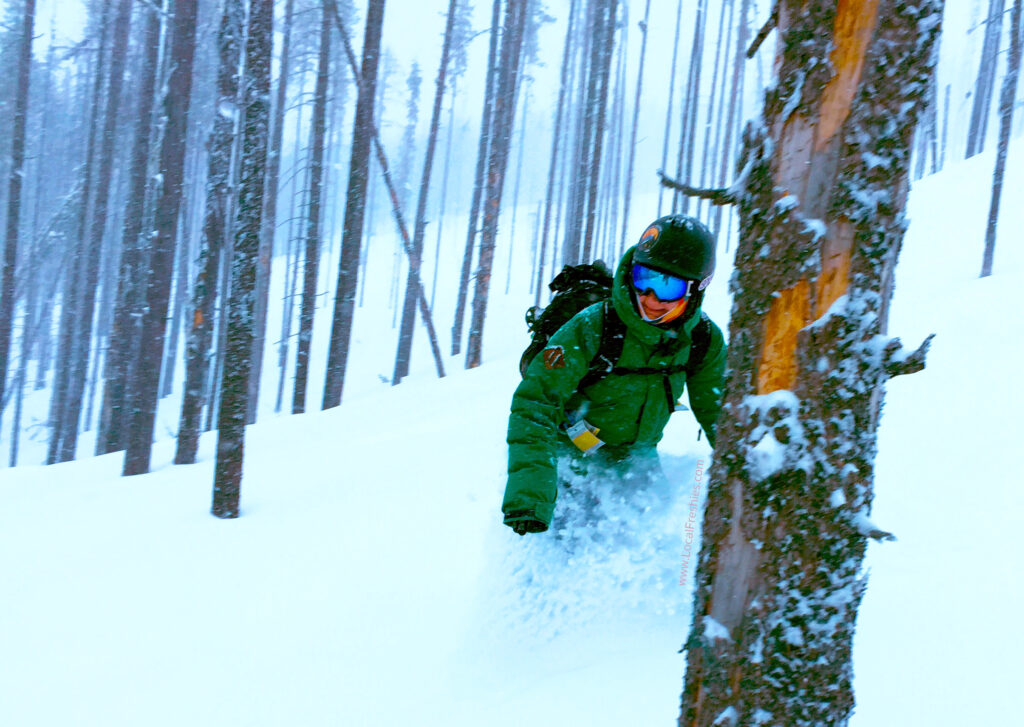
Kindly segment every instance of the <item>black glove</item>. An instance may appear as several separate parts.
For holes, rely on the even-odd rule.
[[[532,512],[515,512],[506,514],[504,523],[510,527],[518,534],[522,536],[528,533],[538,533],[546,531],[549,527],[544,523],[536,519]]]

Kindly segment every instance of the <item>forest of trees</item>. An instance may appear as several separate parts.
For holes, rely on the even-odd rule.
[[[0,383],[10,466],[17,465],[23,436],[45,437],[47,464],[76,458],[84,432],[94,433],[95,453],[125,452],[124,474],[148,472],[158,406],[182,382],[176,463],[195,462],[200,433],[220,429],[219,455],[241,448],[243,425],[258,418],[260,382],[273,376],[277,410],[307,411],[312,372],[324,370],[322,408],[341,404],[358,310],[369,302],[391,310],[396,351],[390,383],[404,380],[417,353],[429,350],[439,376],[453,355],[471,369],[484,361],[484,334],[498,250],[508,250],[507,293],[514,255],[529,255],[528,293],[541,304],[547,282],[562,264],[616,258],[633,237],[629,220],[677,209],[704,217],[730,249],[736,215],[676,190],[659,192],[658,209],[636,210],[634,187],[654,169],[696,187],[725,188],[735,175],[742,125],[768,82],[769,56],[756,29],[782,11],[751,0],[668,2],[499,0],[438,2],[444,21],[434,57],[421,57],[402,70],[389,50],[385,3],[348,0],[160,0],[89,0],[82,39],[62,46],[32,0],[8,0],[0,30],[0,57],[11,72],[0,78],[0,133],[8,146],[0,159],[0,206],[6,222],[0,283]],[[979,49],[965,149],[967,157],[990,145],[997,125],[1001,148],[1013,129],[1020,34],[1017,3],[980,2],[974,32]],[[912,148],[913,176],[938,171],[949,154],[950,87],[932,73]],[[380,245],[384,230],[394,254],[391,290],[366,291],[367,250]],[[25,421],[24,399],[43,391],[50,404],[45,423]],[[325,362],[314,360],[313,332],[319,319],[331,322]],[[466,97],[472,44],[482,66],[482,93]],[[638,140],[654,130],[661,159],[637,158]],[[438,306],[438,278],[456,279],[452,308]],[[648,43],[653,24],[674,31],[671,43]],[[387,127],[387,107],[404,108],[404,122]],[[284,296],[271,300],[271,278],[284,280]],[[268,346],[276,350],[277,370],[263,366]],[[554,87],[534,87],[546,66]],[[456,267],[439,276],[445,259],[457,259]],[[513,247],[516,239],[530,239],[529,252]]]
[[[83,0],[88,19],[80,40],[61,45],[34,0],[6,0],[0,33],[0,135],[0,205],[5,221],[0,291],[0,421],[14,467],[25,436],[45,440],[46,465],[81,458],[87,431],[97,454],[124,452],[123,475],[150,472],[160,404],[181,388],[174,463],[195,463],[202,433],[217,431],[213,515],[238,518],[246,425],[258,421],[261,381],[273,381],[275,411],[307,412],[312,386],[322,387],[321,409],[341,406],[356,345],[356,320],[367,307],[388,308],[395,353],[387,383],[399,385],[430,351],[432,370],[481,366],[496,269],[508,270],[503,291],[510,293],[514,255],[530,262],[519,292],[542,305],[546,283],[563,265],[618,258],[635,236],[630,224],[674,210],[702,217],[736,258],[726,417],[711,478],[680,724],[842,724],[852,710],[851,639],[862,587],[858,579],[867,537],[888,537],[869,522],[881,383],[923,367],[928,342],[909,354],[884,336],[910,181],[938,171],[949,158],[997,150],[981,275],[991,275],[1008,145],[1015,128],[1024,25],[1020,0],[973,0],[971,91],[956,99],[938,71],[943,0],[872,1],[642,0],[437,0],[444,22],[432,54],[404,66],[390,53],[386,0]],[[391,285],[367,289],[368,250],[391,253]],[[750,448],[768,439],[783,453],[781,466],[764,472]],[[637,179],[660,172],[663,183],[644,209],[637,209]],[[47,401],[45,422],[25,421],[28,397]],[[471,96],[471,53],[481,60],[482,92]],[[639,137],[653,135],[661,153],[638,159]],[[967,118],[965,138],[949,139],[951,113]],[[439,279],[453,280],[452,306],[440,305]],[[804,700],[812,663],[820,699]],[[387,107],[401,108],[402,122],[387,124]],[[655,24],[671,42],[648,43]],[[545,65],[556,83],[539,88]],[[277,371],[263,364],[273,348]]]

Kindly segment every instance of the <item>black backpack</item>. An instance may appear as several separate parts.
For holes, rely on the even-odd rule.
[[[548,286],[554,295],[547,308],[531,307],[526,314],[526,322],[533,338],[520,359],[520,371],[523,376],[535,356],[543,350],[554,333],[579,312],[597,302],[603,302],[603,323],[599,348],[578,388],[582,390],[610,375],[658,375],[663,377],[670,410],[676,407],[668,376],[685,371],[689,379],[699,367],[707,354],[711,337],[711,321],[702,311],[700,320],[693,330],[690,355],[686,365],[668,368],[627,368],[618,366],[624,343],[626,327],[611,303],[613,276],[603,261],[598,260],[591,264],[566,265]]]

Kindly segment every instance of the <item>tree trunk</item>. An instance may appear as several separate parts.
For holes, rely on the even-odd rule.
[[[648,28],[650,13],[650,0],[646,0],[644,18],[640,25],[642,36],[640,56],[637,77],[636,90],[628,151],[628,158],[624,193],[622,230],[620,238],[623,245],[629,237],[629,218],[632,194],[638,128],[641,105],[641,94],[648,36]]]
[[[237,127],[240,50],[243,37],[244,9],[240,2],[229,0],[224,5],[218,36],[217,104],[212,127],[207,141],[208,161],[205,215],[198,253],[198,272],[192,291],[191,324],[186,345],[186,374],[174,464],[193,464],[196,459],[207,380],[220,266],[228,225],[228,216],[231,205],[231,162]]]
[[[433,164],[451,47],[457,0],[449,0],[449,5],[445,32],[436,84],[427,145],[418,197],[412,247],[412,259],[407,281],[396,361],[392,381],[393,386],[398,383],[409,374],[417,301],[424,294],[419,285],[419,276],[413,273],[420,267],[426,226],[426,212]]]
[[[311,131],[311,155],[309,164],[310,184],[305,250],[303,293],[301,304],[294,384],[292,414],[304,413],[308,378],[309,358],[317,293],[321,239],[320,225],[325,142],[327,97],[329,74],[331,28],[329,13],[325,5],[322,14],[318,66]]]
[[[22,179],[25,159],[25,145],[28,110],[31,57],[35,12],[35,0],[25,0],[21,37],[19,45],[17,77],[17,85],[11,146],[11,162],[7,194],[7,212],[2,271],[0,271],[0,413],[2,413],[8,366],[15,298],[15,272],[20,224]]]
[[[599,47],[596,94],[594,100],[596,114],[593,133],[593,150],[588,160],[587,174],[589,179],[585,218],[586,224],[583,238],[582,261],[589,262],[592,258],[592,252],[596,229],[596,217],[598,186],[601,170],[610,79],[610,72],[613,54],[617,11],[617,0],[607,0],[598,7],[598,27],[601,31]]]
[[[669,85],[664,136],[660,170],[667,171],[668,167],[668,155],[674,97],[676,72],[681,32],[682,0],[678,0],[677,9]],[[659,217],[662,216],[664,187],[660,187],[659,191],[657,213]]]
[[[873,470],[884,381],[922,368],[928,342],[910,354],[885,334],[896,259],[904,231],[910,144],[925,98],[942,11],[942,0],[907,3],[903,0],[782,0],[779,7],[778,84],[766,93],[762,125],[750,126],[745,136],[742,190],[723,193],[739,203],[741,239],[736,255],[725,397],[705,515],[679,725],[846,725],[853,707],[851,650],[856,614],[865,583],[861,569],[867,537],[890,538],[868,520],[873,494]]]
[[[492,14],[483,110],[472,199],[470,207],[466,247],[463,257],[455,315],[452,330],[452,343],[451,352],[453,356],[460,354],[463,327],[470,280],[480,206],[485,184],[489,148],[492,137],[492,133],[496,87],[496,65],[498,42],[498,30],[502,0],[494,0],[492,7]]]
[[[374,132],[373,109],[384,12],[384,0],[370,0],[366,19],[361,70],[359,74],[359,90],[355,116],[342,244],[322,407],[326,409],[340,405],[351,338],[365,207],[367,174],[370,150]]]
[[[288,79],[290,68],[291,41],[294,0],[286,0],[284,15],[283,42],[280,61],[280,71],[277,88],[268,155],[265,197],[256,283],[255,328],[250,378],[248,424],[256,422],[265,345],[271,271],[277,227],[277,204],[283,132],[287,100]]]
[[[995,82],[997,59],[1000,42],[1005,0],[989,0],[989,8],[985,28],[985,33],[973,98],[972,108],[968,132],[966,159],[983,151],[988,124],[989,113]]]
[[[704,40],[704,35],[707,23],[707,0],[698,0],[697,17],[695,22],[687,87],[682,99],[682,121],[677,164],[677,172],[681,179],[693,179],[693,157],[696,144],[696,128],[700,96]],[[689,198],[678,194],[673,198],[672,212],[680,211],[686,215],[689,210]]]
[[[480,253],[475,283],[472,317],[467,346],[466,368],[474,368],[480,365],[482,358],[482,341],[491,273],[501,205],[501,198],[509,154],[512,124],[515,116],[515,102],[520,54],[527,7],[527,0],[507,0],[494,109],[492,137],[488,155],[487,171],[488,175],[481,232]]]
[[[126,445],[126,391],[134,370],[139,340],[138,322],[141,317],[142,282],[145,276],[143,243],[140,239],[145,211],[148,184],[147,173],[153,110],[159,57],[161,14],[158,8],[147,8],[148,15],[142,41],[145,54],[140,74],[139,103],[136,117],[128,175],[128,195],[125,205],[118,283],[104,372],[104,391],[97,436],[96,455],[123,450]]]
[[[213,490],[212,514],[220,518],[238,518],[243,459],[253,335],[256,272],[260,243],[269,128],[270,75],[273,45],[273,0],[250,0],[242,93],[244,112],[237,222],[234,233],[229,297],[225,314],[228,320],[223,369],[220,385],[220,405],[218,415],[218,437]]]
[[[990,210],[988,219],[981,277],[989,276],[992,272],[1001,194],[1004,179],[1016,94],[1021,63],[1021,49],[1023,28],[1021,22],[1021,0],[1015,0],[1011,15],[1010,30],[1010,49],[1007,68],[1000,99],[1000,128],[996,164],[994,171]]]
[[[145,293],[137,371],[130,396],[131,407],[123,474],[129,476],[148,472],[158,401],[160,370],[165,340],[166,324],[176,245],[177,224],[181,205],[189,107],[190,103],[196,30],[196,0],[175,0],[169,43],[171,67],[163,100],[163,110],[166,120],[160,152],[159,173],[161,178],[154,209],[154,233],[151,246],[149,275]]]

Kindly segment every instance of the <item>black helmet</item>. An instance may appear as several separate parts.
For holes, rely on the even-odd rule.
[[[703,291],[711,281],[715,267],[715,238],[706,226],[696,218],[680,214],[674,214],[658,218],[645,229],[634,251],[633,262],[643,264],[687,279],[700,281],[697,291]]]

